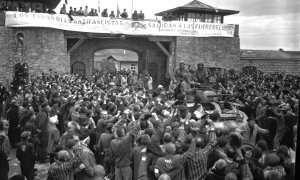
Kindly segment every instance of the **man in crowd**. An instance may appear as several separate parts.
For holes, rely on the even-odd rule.
[[[7,137],[8,127],[9,129],[9,124],[7,120],[0,120],[0,165],[1,169],[0,174],[0,179],[3,180],[8,180],[9,165],[8,161],[9,162],[10,147],[9,138]]]
[[[101,16],[104,17],[108,17],[108,13],[106,8],[102,11]]]
[[[63,6],[60,11],[60,14],[67,14],[66,5],[64,3]]]
[[[176,80],[178,83],[184,79],[184,75],[188,73],[187,69],[186,68],[184,60],[183,62],[182,60],[179,64],[179,68],[176,69],[175,72],[174,76]]]
[[[142,11],[141,9],[140,12],[138,15],[138,19],[140,20],[144,20],[145,16],[143,12]]]
[[[29,141],[31,134],[29,131],[23,131],[21,135],[21,141],[17,146],[16,156],[20,162],[20,164],[22,175],[23,175],[29,180],[34,180],[34,173],[35,157],[35,153],[33,144],[29,142]]]
[[[128,15],[125,8],[121,14],[120,13],[121,18],[128,18]]]
[[[198,63],[197,68],[197,70],[195,72],[195,78],[196,82],[200,83],[204,83],[206,80],[206,76],[204,68],[204,65],[202,63]]]
[[[85,6],[85,8],[83,12],[84,16],[88,16],[89,11],[88,10],[88,6]]]
[[[139,19],[139,17],[137,12],[136,9],[132,15],[132,20],[136,20],[135,21]]]
[[[68,152],[64,150],[58,152],[57,158],[58,160],[52,164],[51,163],[50,167],[48,171],[48,180],[74,180],[74,172],[76,168],[83,169],[85,168],[85,165],[81,164],[81,159],[77,156],[73,157],[75,158],[70,159],[69,156]]]
[[[38,114],[36,118],[37,122],[37,127],[38,127],[40,143],[38,149],[38,158],[42,164],[43,163],[45,162],[49,159],[47,159],[48,153],[48,144],[49,130],[48,132],[49,117],[50,107],[47,102],[44,102],[41,106],[40,112]]]
[[[115,14],[114,11],[111,11],[110,15],[108,16],[111,18],[115,18]]]

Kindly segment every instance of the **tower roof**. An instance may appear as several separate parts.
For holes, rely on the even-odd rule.
[[[183,12],[190,12],[201,13],[199,12],[210,14],[214,14],[227,15],[231,15],[239,13],[239,11],[232,10],[220,9],[214,7],[201,2],[197,0],[194,0],[182,6],[177,7],[175,8],[160,12],[155,14],[157,16],[162,16],[166,13],[170,13],[175,14]]]

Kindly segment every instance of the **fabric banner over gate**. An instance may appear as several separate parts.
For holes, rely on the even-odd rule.
[[[10,27],[41,27],[52,28],[70,31],[97,33],[122,34],[129,35],[165,36],[184,36],[207,37],[233,37],[234,35],[235,25],[222,24],[180,21],[155,21],[157,20],[134,21],[130,19],[107,18],[91,16],[72,16],[73,20],[72,22],[67,15],[57,14],[54,15],[42,13],[7,12],[6,11],[5,26]]]

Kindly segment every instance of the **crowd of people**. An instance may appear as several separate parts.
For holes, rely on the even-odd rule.
[[[81,7],[80,6],[78,10],[76,7],[69,7],[69,10],[67,10],[67,7],[65,3],[61,8],[59,13],[74,16],[97,16],[115,18],[121,18],[126,19],[128,18],[128,14],[125,8],[122,13],[117,10],[117,14],[116,15],[114,11],[111,11],[108,15],[108,10],[106,7],[101,13],[97,11],[97,8],[93,8],[89,9],[86,5],[85,8]],[[26,3],[21,2],[17,5],[14,6],[12,3],[7,6],[5,3],[2,3],[0,7],[0,12],[12,11],[16,11],[30,13],[30,12],[35,13],[43,13],[42,7],[41,6],[37,4],[34,8],[28,7],[30,6]],[[131,19],[134,20],[144,20],[145,16],[141,9],[139,13],[138,13],[136,9],[132,14]],[[44,13],[55,14],[57,13],[52,9],[46,9]]]
[[[96,8],[91,8],[89,12],[88,7],[86,5],[84,10],[81,6],[77,11],[77,8],[70,7],[69,11],[67,11],[66,4],[63,4],[63,6],[60,11],[60,14],[68,14],[74,16],[99,16],[99,15]],[[101,17],[119,18],[120,17],[124,19],[126,19],[128,18],[128,14],[125,8],[123,11],[121,14],[118,9],[116,15],[114,11],[109,12],[111,13],[109,15],[108,13],[108,9],[106,8],[100,13]],[[141,9],[139,13],[136,12],[138,11],[135,10],[131,18],[134,20],[144,20],[145,16]]]
[[[209,76],[204,70],[203,64],[199,64],[196,70],[188,70],[184,62],[180,62],[180,67],[174,71],[174,77],[167,76],[164,84],[154,88],[152,79],[148,74],[140,75],[135,72],[125,71],[98,71],[90,81],[81,76],[70,74],[60,74],[53,72],[44,74],[40,77],[31,76],[26,85],[18,86],[13,92],[10,88],[0,85],[0,93],[1,114],[3,118],[0,122],[0,179],[8,179],[10,148],[16,148],[16,156],[20,162],[22,173],[28,180],[34,179],[34,165],[38,162],[42,163],[49,162],[48,179],[53,180],[75,179],[82,180],[88,179],[143,180],[200,180],[271,180],[294,179],[295,173],[295,154],[297,138],[297,122],[299,114],[300,77],[296,75],[289,75],[282,73],[258,75],[254,73],[238,74],[232,72]],[[209,114],[201,110],[201,105],[210,101],[221,102],[219,101],[233,102],[240,105],[240,109],[248,116],[247,122],[232,130],[216,127],[215,123],[221,121],[221,116],[219,110]],[[202,85],[208,82],[214,76],[213,85],[209,87],[216,92],[213,99],[206,97]]]

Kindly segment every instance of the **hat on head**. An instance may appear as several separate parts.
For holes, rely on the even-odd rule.
[[[163,86],[162,85],[158,85],[158,89],[163,89]]]
[[[166,153],[169,154],[174,154],[176,152],[176,148],[175,144],[171,143],[168,143],[164,145],[165,147]]]
[[[21,133],[21,138],[24,139],[25,139],[31,136],[31,132],[27,131],[25,131]]]
[[[274,153],[269,153],[268,155],[267,153],[265,160],[266,164],[272,167],[275,167],[276,166],[280,163],[280,159],[278,155]]]
[[[141,142],[142,144],[146,144],[147,145],[151,143],[151,140],[149,135],[147,134],[145,134],[141,136]]]
[[[104,178],[105,174],[105,170],[103,166],[99,165],[95,165],[93,169],[94,170],[94,174],[96,174],[93,176],[98,177],[102,177],[103,176]]]
[[[215,169],[218,171],[225,171],[227,166],[227,164],[225,160],[221,159],[219,159],[219,160],[215,162]]]
[[[210,116],[210,118],[212,121],[216,121],[221,117],[219,112],[215,110]]]
[[[41,104],[41,108],[45,108],[45,107],[49,105],[47,104],[49,103],[45,102]]]
[[[185,64],[185,62],[184,61],[180,61],[180,64]]]
[[[179,105],[178,108],[179,110],[183,111],[187,110],[187,106],[185,105]]]
[[[68,148],[72,148],[76,143],[74,139],[68,139],[65,144],[65,147]]]
[[[17,100],[12,100],[11,103],[13,105],[17,105],[18,104]]]

